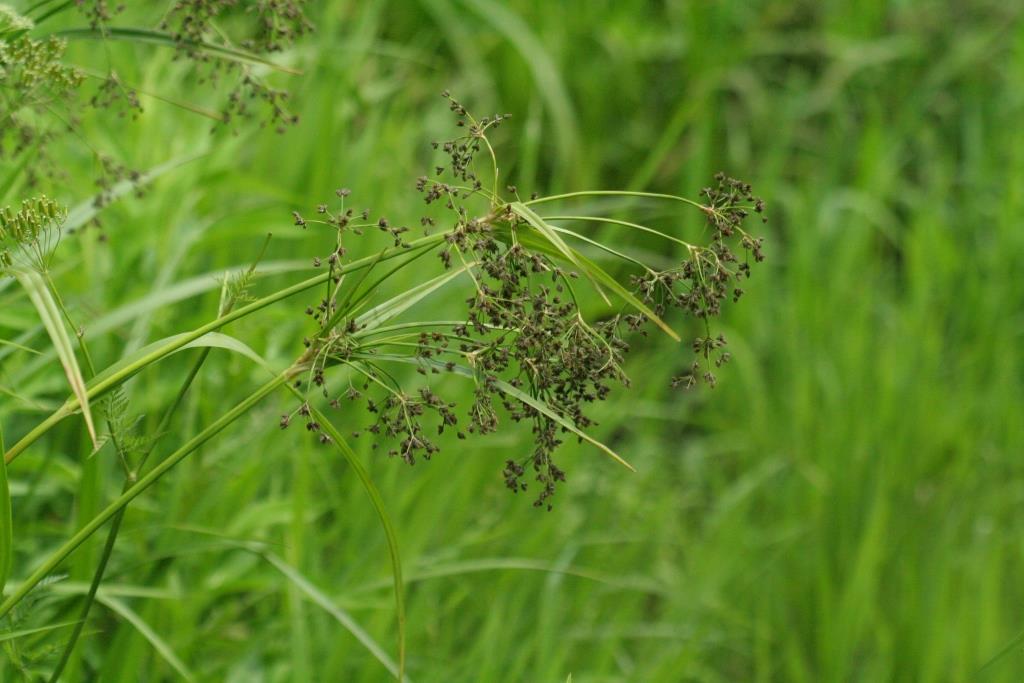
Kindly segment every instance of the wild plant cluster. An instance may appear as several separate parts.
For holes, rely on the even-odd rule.
[[[72,394],[49,416],[9,445],[0,424],[0,450],[5,451],[0,484],[0,591],[10,572],[10,500],[6,497],[6,467],[63,420],[81,413],[96,454],[109,442],[125,474],[122,492],[41,562],[0,603],[0,619],[9,617],[88,538],[109,523],[107,544],[51,679],[57,681],[86,623],[127,506],[170,470],[274,392],[285,389],[298,399],[294,410],[280,417],[282,429],[298,420],[322,444],[336,449],[356,472],[383,521],[393,559],[397,606],[401,614],[401,581],[394,535],[373,484],[349,445],[349,438],[365,438],[410,465],[437,456],[446,431],[461,439],[497,432],[507,422],[529,424],[533,443],[502,466],[502,479],[512,492],[529,491],[536,506],[551,510],[556,487],[568,476],[554,454],[566,439],[584,440],[630,468],[621,456],[592,436],[592,405],[608,399],[615,386],[630,384],[624,368],[631,335],[657,328],[679,341],[666,316],[679,311],[698,321],[691,371],[672,380],[675,385],[715,384],[714,369],[729,360],[725,339],[710,326],[727,302],[739,300],[753,264],[763,261],[762,240],[746,231],[747,218],[764,214],[764,205],[747,184],[719,174],[700,200],[643,192],[587,191],[524,198],[502,173],[490,134],[511,118],[505,113],[478,118],[445,91],[457,136],[431,144],[438,163],[414,183],[426,211],[415,228],[354,205],[346,187],[308,213],[293,212],[292,223],[330,246],[311,262],[319,274],[258,298],[250,292],[258,265],[226,277],[216,314],[207,324],[155,342],[103,370],[94,366],[86,328],[75,319],[50,276],[50,262],[69,216],[63,205],[40,194],[0,212],[0,277],[14,276],[37,311],[66,376]],[[266,85],[253,67],[273,65],[259,55],[277,52],[312,29],[299,2],[286,0],[180,0],[170,5],[155,31],[115,26],[121,8],[103,0],[41,1],[24,17],[0,5],[0,163],[23,164],[28,189],[38,182],[35,152],[74,125],[87,73],[64,63],[66,41],[78,37],[163,43],[199,66],[204,80],[217,81],[230,71],[238,77],[217,120],[221,125],[252,113],[252,102],[263,102],[269,123],[279,128],[298,120],[285,109],[285,94]],[[214,346],[224,345],[223,326],[308,291],[321,292],[304,310],[312,325],[294,362],[154,464],[149,461]],[[125,383],[188,345],[202,348],[152,433],[142,433]],[[704,217],[703,241],[686,241],[677,233],[602,214],[608,200],[682,205]],[[593,225],[655,237],[682,256],[667,269],[630,255],[628,240],[610,239],[587,229]],[[110,70],[88,102],[93,106],[140,108],[138,93]],[[54,36],[39,35],[38,26],[71,7],[82,13],[89,27]],[[442,319],[432,314],[426,298],[461,286],[461,313]],[[109,159],[100,159],[105,180],[94,209],[113,199],[109,177],[139,182],[140,176]],[[472,382],[472,399],[464,404],[445,396],[448,376]],[[346,436],[336,425],[358,401],[370,416]],[[416,268],[415,285],[386,299],[383,294],[407,268]],[[600,207],[596,216],[544,211],[547,206],[574,207],[583,203]],[[369,233],[385,235],[383,250],[359,243]],[[227,345],[269,366],[239,340]],[[57,106],[71,113],[55,127],[51,121]],[[229,39],[223,27],[236,28],[244,38]],[[415,368],[412,381],[397,368]]]
[[[142,94],[109,65],[104,73],[68,64],[65,59],[69,40],[129,41],[172,48],[179,59],[190,61],[198,85],[210,83],[227,93],[216,110],[190,109],[214,120],[214,128],[237,130],[241,121],[253,119],[280,132],[299,120],[288,108],[288,92],[271,85],[264,72],[281,69],[266,57],[282,51],[314,28],[303,12],[304,0],[180,0],[165,8],[155,28],[116,25],[116,21],[128,6],[103,0],[41,0],[21,14],[5,4],[0,4],[0,160],[13,164],[23,160],[30,187],[48,179],[60,180],[61,167],[53,161],[52,146],[57,140],[80,135],[80,118],[87,109],[100,109],[134,117],[143,111]],[[108,201],[110,187],[123,180],[138,181],[138,174],[111,155],[93,150],[99,170],[97,204]],[[47,25],[73,10],[86,21],[87,27],[46,33]]]
[[[673,307],[698,318],[705,332],[691,344],[697,357],[689,374],[673,379],[673,384],[716,383],[713,367],[729,361],[723,335],[712,336],[710,320],[720,314],[723,301],[740,299],[740,282],[750,277],[752,264],[763,260],[762,238],[751,236],[742,226],[751,213],[763,215],[765,206],[746,183],[718,174],[715,186],[704,189],[705,204],[686,201],[704,213],[710,236],[707,247],[685,243],[685,255],[679,266],[662,271],[625,256],[633,291],[620,290],[619,303],[595,321],[588,320],[580,304],[582,288],[591,287],[610,304],[605,288],[618,286],[615,279],[562,239],[562,233],[590,242],[586,237],[552,225],[530,207],[561,198],[532,196],[524,202],[513,185],[499,190],[498,160],[487,134],[511,117],[507,113],[477,119],[445,91],[460,137],[431,144],[446,158],[415,184],[426,205],[441,205],[445,211],[446,225],[427,215],[420,220],[427,242],[408,243],[409,228],[344,206],[349,190],[338,189],[339,210],[320,203],[313,219],[293,213],[295,226],[319,226],[334,234],[331,252],[313,263],[328,268],[325,297],[306,309],[317,329],[305,342],[310,366],[310,383],[335,409],[362,397],[373,421],[364,429],[375,443],[392,442],[387,452],[411,465],[439,452],[436,436],[452,429],[460,439],[498,430],[500,409],[511,421],[530,424],[534,446],[520,458],[506,461],[502,476],[513,493],[536,487],[535,505],[550,508],[556,485],[567,477],[552,455],[565,438],[594,426],[586,406],[607,399],[613,385],[630,383],[622,367],[629,333],[643,330]],[[378,317],[361,316],[364,300],[340,274],[350,239],[370,229],[387,233],[396,249],[409,251],[404,263],[412,263],[433,247],[446,270],[469,282],[463,321],[416,320],[399,326],[377,327]],[[474,381],[474,401],[461,412],[430,383],[429,377],[458,372]],[[325,445],[331,440],[309,411],[308,401],[280,419],[285,429],[298,414]],[[412,364],[425,379],[417,388],[401,384],[385,366],[396,363]],[[325,370],[337,364],[349,371],[336,391],[329,390]],[[487,157],[480,165],[492,176],[484,179],[477,172],[479,155]]]

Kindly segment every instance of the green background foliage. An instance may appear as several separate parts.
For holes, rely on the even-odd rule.
[[[1024,652],[1013,646],[981,673],[1024,629],[1024,354],[1024,23],[1014,2],[841,1],[364,0],[311,3],[316,32],[277,59],[303,75],[273,75],[302,121],[282,135],[240,123],[236,133],[210,133],[211,121],[145,94],[157,93],[212,110],[219,102],[172,50],[128,43],[71,42],[71,60],[105,71],[109,59],[123,80],[139,89],[144,112],[136,119],[86,114],[79,129],[90,146],[141,170],[202,155],[162,173],[143,199],[124,198],[102,211],[102,225],[63,239],[53,277],[81,319],[100,368],[153,340],[206,323],[217,311],[220,272],[250,264],[273,231],[268,264],[281,270],[256,283],[258,292],[308,275],[310,257],[330,247],[290,224],[289,211],[313,207],[343,184],[375,211],[412,225],[421,213],[413,179],[434,164],[428,141],[446,137],[451,117],[438,94],[446,86],[476,111],[513,113],[496,137],[503,166],[523,193],[603,188],[646,189],[693,196],[718,169],[749,180],[769,204],[767,261],[720,324],[735,355],[714,389],[672,390],[668,380],[689,366],[693,353],[661,336],[637,339],[627,368],[634,385],[595,410],[596,435],[638,467],[630,474],[586,444],[564,446],[560,461],[568,476],[549,514],[504,490],[499,469],[528,442],[516,428],[465,442],[446,441],[438,458],[411,468],[353,440],[396,525],[407,587],[408,675],[412,681],[733,681],[1017,681],[1024,678]],[[67,680],[142,681],[178,680],[277,681],[382,681],[388,674],[366,643],[394,658],[396,621],[385,537],[357,478],[336,452],[276,423],[295,403],[284,393],[249,414],[133,503]],[[118,493],[121,477],[110,449],[93,456],[81,421],[68,420],[9,467],[15,543],[11,585]],[[64,400],[67,384],[27,299],[7,280],[0,282],[0,336],[43,353],[0,345],[0,417],[10,444]],[[215,419],[267,376],[244,357],[215,351],[160,450],[166,452]],[[310,293],[229,328],[277,368],[300,351]],[[22,629],[60,616],[68,596],[84,593],[103,544],[97,535],[65,564],[66,579],[48,586]],[[151,428],[176,391],[189,359],[181,355],[133,379],[128,394]],[[47,191],[72,207],[90,196],[97,165],[87,148],[66,141],[53,153],[63,174]],[[47,654],[65,628],[22,639],[23,666],[49,672]],[[13,161],[0,168],[0,204],[29,192]],[[701,231],[699,214],[677,220],[677,235]],[[355,411],[340,423],[353,431],[368,421]],[[459,295],[430,304],[457,311]],[[663,250],[665,245],[635,240],[636,250]],[[452,380],[448,392],[472,391]]]

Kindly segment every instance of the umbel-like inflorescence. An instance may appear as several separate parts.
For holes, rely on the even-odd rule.
[[[60,236],[60,229],[67,216],[66,210],[50,198],[42,195],[22,201],[21,208],[14,212],[9,206],[0,211],[0,271],[13,267],[26,267],[41,271],[46,269],[50,257]]]
[[[56,15],[66,12],[88,26],[72,26],[67,35],[105,39],[132,37],[137,31],[115,35],[117,17],[125,8],[125,3],[103,0],[76,0],[47,8],[48,3],[28,3],[27,17],[0,3],[0,161],[28,157],[24,170],[30,187],[45,179],[60,179],[64,171],[52,161],[53,142],[70,132],[78,132],[81,115],[88,107],[116,111],[120,116],[134,118],[144,111],[138,92],[115,71],[111,63],[104,75],[82,70],[65,62],[66,39],[45,35]],[[288,93],[272,86],[255,64],[274,70],[278,67],[260,56],[281,51],[314,28],[303,13],[304,0],[180,0],[161,10],[154,19],[156,42],[173,43],[179,57],[195,62],[200,82],[225,80],[225,93],[220,111],[205,114],[219,121],[215,126],[235,130],[242,119],[255,119],[280,131],[297,122],[298,117],[287,109]],[[96,151],[99,171],[97,205],[107,202],[112,186],[123,180],[135,181],[138,175],[113,158]]]
[[[611,222],[653,233],[682,246],[683,258],[677,267],[659,270],[554,223],[535,212],[543,203],[618,193],[582,193],[522,200],[513,185],[500,194],[498,163],[487,134],[510,117],[503,113],[478,120],[445,92],[462,136],[432,145],[448,159],[415,184],[427,205],[440,207],[446,218],[424,217],[421,222],[427,237],[407,241],[408,229],[344,206],[349,190],[337,190],[340,208],[316,207],[316,218],[292,214],[297,227],[325,226],[334,234],[333,250],[313,264],[330,269],[326,296],[305,311],[317,324],[317,332],[305,341],[310,383],[336,408],[345,401],[364,400],[373,420],[365,430],[375,442],[398,442],[388,451],[410,464],[434,456],[440,450],[426,421],[440,434],[451,428],[459,438],[496,431],[503,415],[531,426],[534,445],[522,458],[506,461],[502,476],[511,491],[536,490],[535,505],[550,508],[557,483],[565,480],[565,472],[554,462],[554,452],[566,437],[583,437],[594,424],[587,412],[588,405],[607,399],[614,385],[630,383],[622,367],[629,345],[624,337],[654,322],[670,331],[662,318],[673,308],[696,317],[703,331],[691,344],[697,358],[689,374],[673,379],[674,384],[716,383],[713,368],[728,361],[724,337],[711,333],[710,320],[719,314],[723,303],[742,296],[741,281],[750,277],[751,264],[763,260],[762,239],[748,234],[742,224],[753,212],[763,216],[764,206],[746,184],[718,174],[715,186],[704,190],[704,203],[663,195],[640,195],[683,202],[702,212],[709,228],[707,245],[695,245],[645,226],[607,219]],[[342,274],[348,235],[375,229],[389,234],[393,249],[407,251],[406,264],[433,250],[441,260],[443,275],[404,294],[406,301],[458,280],[468,287],[463,319],[383,324],[407,308],[400,297],[364,313],[366,298],[396,269],[353,281]],[[447,374],[458,374],[475,382],[474,401],[462,409],[438,396],[429,378]],[[631,291],[565,240],[605,249],[626,262]],[[594,290],[609,303],[608,312],[598,320],[587,320],[579,304],[586,289]],[[424,379],[416,390],[401,385],[386,367],[398,363],[413,364]],[[309,430],[328,443],[306,402],[294,414],[282,416],[282,429],[300,414]],[[329,389],[325,370],[338,364],[350,370],[339,392]]]
[[[280,52],[315,28],[304,14],[305,0],[176,0],[159,25],[161,29],[167,31],[175,42],[179,55],[207,66],[205,78],[216,82],[224,72],[237,71],[239,75],[220,113],[224,124],[229,125],[235,119],[253,117],[256,109],[261,107],[265,113],[264,122],[274,126],[279,133],[299,119],[287,109],[288,92],[270,86],[247,65],[237,61],[223,61],[205,47],[210,42],[218,42],[224,26],[233,27],[240,24],[238,43],[246,49],[258,54]]]
[[[62,59],[66,48],[65,42],[57,38],[35,40],[18,31],[0,33],[0,159],[12,159],[35,149],[45,150],[45,143],[49,141],[60,127],[46,116],[50,111],[62,108],[73,96],[84,80],[78,70],[63,63]],[[29,167],[30,183],[35,181],[35,172]]]

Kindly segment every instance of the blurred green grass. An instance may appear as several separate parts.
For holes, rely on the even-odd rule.
[[[476,110],[513,112],[498,150],[519,189],[645,188],[693,196],[720,169],[751,181],[770,204],[768,262],[722,323],[736,357],[714,390],[679,394],[667,381],[689,364],[689,350],[663,339],[640,340],[629,369],[635,384],[601,409],[599,433],[641,470],[630,476],[587,447],[567,446],[562,458],[569,477],[553,513],[540,513],[502,488],[499,467],[524,445],[514,432],[449,448],[433,462],[410,469],[356,442],[397,522],[408,579],[409,675],[413,681],[678,681],[1017,681],[1024,678],[1024,653],[1013,649],[979,676],[976,672],[1024,629],[1024,418],[1024,229],[1024,25],[1016,5],[990,2],[673,2],[422,0],[315,3],[316,34],[288,56],[305,74],[289,81],[303,123],[283,136],[252,132],[210,138],[208,122],[149,99],[138,122],[82,121],[87,140],[143,169],[205,149],[207,156],[161,178],[144,200],[125,200],[107,210],[103,228],[66,241],[59,281],[77,310],[93,321],[130,302],[155,295],[92,341],[105,365],[126,349],[205,321],[216,311],[216,270],[249,262],[272,229],[275,259],[307,259],[324,248],[290,228],[289,211],[313,206],[339,185],[351,186],[358,201],[410,224],[420,214],[412,180],[432,164],[428,142],[444,135],[449,118],[438,92],[449,87]],[[176,673],[137,628],[108,607],[118,597],[203,681],[386,680],[386,671],[339,623],[240,541],[262,541],[340,606],[388,652],[394,652],[395,620],[383,534],[356,480],[335,455],[275,427],[283,396],[204,449],[130,509],[100,607],[66,680],[173,681]],[[11,467],[19,567],[28,567],[120,487],[111,459],[82,460],[86,438],[69,423]],[[63,390],[59,371],[5,349],[0,384],[23,398],[4,417],[20,435]],[[205,374],[167,446],[221,414],[224,396],[242,396],[259,374],[243,361],[223,357]],[[160,51],[117,45],[110,51],[126,82],[190,94],[187,68]],[[304,332],[298,300],[232,330],[273,361],[286,363]],[[134,380],[131,397],[151,417],[170,393],[184,358]],[[87,197],[92,161],[68,151],[63,201]],[[98,556],[98,540],[77,554],[57,592],[81,589]],[[0,291],[5,338],[31,327],[32,319],[8,291]],[[198,276],[211,287],[204,295],[161,305],[173,283]],[[85,44],[73,46],[77,58],[102,64],[103,56]],[[699,230],[696,216],[677,229]]]

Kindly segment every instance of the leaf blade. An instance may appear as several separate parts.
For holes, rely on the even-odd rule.
[[[42,277],[34,271],[16,270],[14,274],[19,283],[23,286],[36,309],[53,345],[73,393],[77,400],[94,448],[98,445],[97,437],[85,383],[66,328],[50,291]]]
[[[290,581],[309,599],[325,611],[348,631],[394,676],[399,676],[399,667],[368,632],[363,629],[348,612],[336,604],[297,569],[275,554],[263,551],[257,551],[262,557]],[[406,683],[412,683],[404,674],[401,679]]]
[[[575,253],[576,258],[582,269],[589,271],[591,275],[601,281],[619,297],[629,305],[650,319],[670,337],[677,342],[681,341],[680,337],[665,321],[621,284],[616,279],[595,263],[575,250],[571,250]],[[528,245],[532,248],[552,252],[545,245],[525,235],[519,238],[521,242]]]
[[[97,596],[97,601],[104,605],[130,623],[150,644],[159,655],[187,681],[191,682],[196,680],[195,676],[170,646],[140,615],[119,599],[101,592]]]
[[[439,289],[473,266],[476,262],[470,262],[430,280],[420,284],[377,306],[360,316],[357,320],[361,330],[369,331],[406,311],[430,294]]]
[[[549,225],[537,214],[523,203],[517,201],[509,204],[510,208],[536,230],[562,254],[564,258],[584,272],[605,302],[610,305],[610,301],[598,283],[583,266],[578,257],[580,255],[562,239],[556,230]]]

